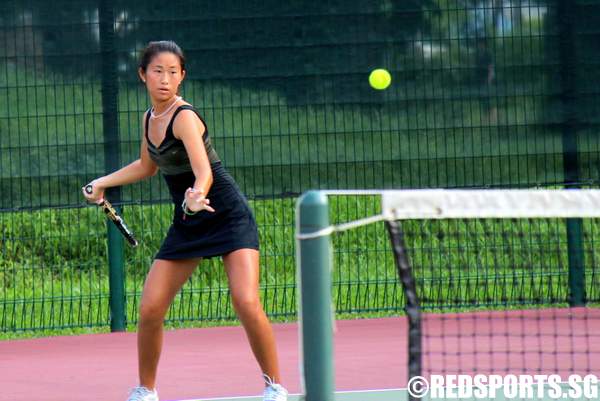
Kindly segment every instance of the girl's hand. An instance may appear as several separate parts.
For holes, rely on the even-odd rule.
[[[210,201],[205,196],[204,192],[195,190],[192,188],[188,188],[185,193],[185,202],[186,208],[190,211],[194,213],[202,210],[206,210],[210,212],[216,211],[210,206]]]
[[[87,201],[98,204],[102,203],[104,200],[104,194],[105,188],[100,185],[97,181],[98,180],[94,180],[82,187],[82,192]],[[91,188],[91,193],[87,191]]]

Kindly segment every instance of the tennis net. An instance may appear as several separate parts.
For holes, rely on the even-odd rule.
[[[323,200],[332,195],[381,195],[381,214],[334,226],[325,221],[302,221],[302,211],[299,212],[299,259],[302,270],[320,259],[314,257],[317,242],[322,241],[323,265],[331,264],[328,247],[330,234],[377,221],[385,221],[389,234],[403,288],[404,303],[409,324],[408,339],[409,376],[497,374],[538,375],[600,374],[600,312],[597,295],[600,282],[600,251],[596,242],[600,229],[600,191],[594,190],[413,190],[369,192],[349,191],[324,191],[312,196]],[[302,288],[302,302],[310,296],[309,304],[302,304],[302,319],[315,310],[303,310],[315,299],[311,289]],[[305,372],[307,396],[310,391],[310,376]],[[310,344],[304,343],[304,357],[310,356]],[[304,363],[305,370],[312,370],[313,360]],[[315,334],[304,331],[304,338]]]

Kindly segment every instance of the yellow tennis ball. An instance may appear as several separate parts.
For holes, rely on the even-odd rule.
[[[369,82],[371,86],[375,89],[379,90],[383,90],[387,88],[391,83],[391,75],[387,70],[383,69],[375,69],[370,73],[369,78]]]

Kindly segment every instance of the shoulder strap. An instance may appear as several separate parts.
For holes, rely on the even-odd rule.
[[[193,106],[189,105],[181,105],[175,110],[167,128],[166,135],[167,136],[171,135],[169,136],[174,139],[173,130],[173,125],[176,117],[180,111],[185,110],[189,110],[193,111],[202,122],[205,128],[205,133],[204,131],[203,137],[207,135],[208,133],[208,128],[206,123],[199,113]]]
[[[147,143],[149,143],[148,131],[150,116],[151,113],[150,112],[151,109],[146,110],[145,127],[144,132]]]

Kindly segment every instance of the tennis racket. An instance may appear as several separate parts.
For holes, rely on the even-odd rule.
[[[107,216],[109,220],[111,220],[127,240],[131,246],[136,247],[138,243],[131,230],[128,228],[123,219],[116,211],[112,205],[105,198],[99,205]],[[93,188],[91,184],[89,184],[84,187],[87,194],[92,194]]]

